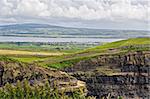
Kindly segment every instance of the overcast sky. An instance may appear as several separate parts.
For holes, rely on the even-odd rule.
[[[144,29],[142,30],[148,29],[148,23],[150,20],[149,15],[150,17],[150,10],[147,9],[150,8],[150,3],[147,2],[150,0],[0,0],[0,24],[24,23],[45,23],[55,25],[65,26],[76,27],[82,27],[97,28],[104,29],[102,28],[117,29]]]

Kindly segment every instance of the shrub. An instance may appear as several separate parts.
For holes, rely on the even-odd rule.
[[[69,94],[67,94],[64,92],[59,92],[57,88],[51,88],[48,82],[43,86],[35,85],[36,86],[31,86],[29,82],[30,81],[24,80],[23,82],[17,81],[17,83],[15,84],[10,84],[8,83],[4,85],[6,86],[1,87],[0,90],[0,99],[90,99],[93,97],[87,97],[84,95],[82,90],[81,90],[74,92],[69,92]]]

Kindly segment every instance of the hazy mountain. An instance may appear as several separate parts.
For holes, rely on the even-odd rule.
[[[0,35],[3,36],[15,36],[38,37],[82,37],[99,38],[126,38],[141,37],[145,37],[149,36],[149,32],[147,31],[128,30],[119,30],[101,29],[96,29],[78,28],[74,28],[66,27],[56,26],[45,24],[39,24],[30,23],[26,24],[20,24],[6,25],[0,26]]]

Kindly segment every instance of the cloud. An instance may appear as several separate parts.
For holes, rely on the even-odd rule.
[[[3,23],[16,22],[16,19],[12,18],[0,18],[0,22]]]
[[[148,17],[148,11],[150,15],[150,11],[147,10],[150,9],[150,4],[148,4],[148,0],[0,0],[0,8],[1,6],[0,13],[0,18],[5,17],[14,18],[21,17],[35,18],[48,19],[55,18],[55,19],[59,18],[79,20],[105,20],[109,20],[113,22],[119,22],[133,20],[144,22],[148,22],[150,20]]]

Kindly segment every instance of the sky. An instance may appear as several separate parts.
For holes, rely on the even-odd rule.
[[[56,25],[60,26],[84,28],[88,28],[107,29],[125,29],[148,30],[150,25],[148,23],[150,22],[150,18],[147,16],[150,16],[150,5],[149,0],[0,0],[0,25],[8,24],[25,23],[38,23]]]

